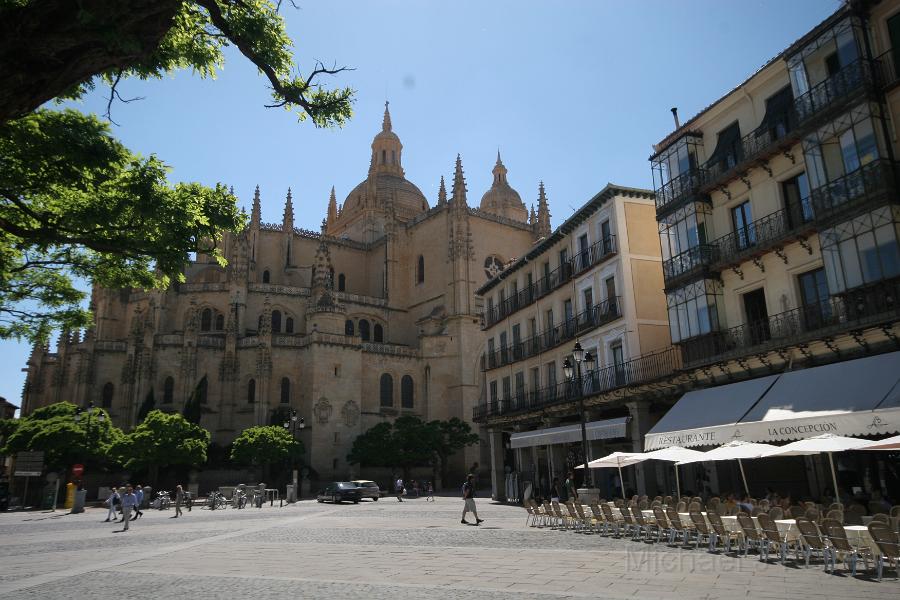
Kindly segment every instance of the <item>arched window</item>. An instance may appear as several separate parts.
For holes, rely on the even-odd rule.
[[[111,407],[114,394],[114,386],[111,382],[107,382],[104,386],[102,390],[102,404],[101,404],[103,408],[109,408]]]
[[[410,409],[414,407],[414,383],[412,377],[408,375],[404,375],[401,380],[401,408]]]
[[[362,318],[359,322],[359,334],[363,342],[364,341],[370,341],[370,325],[368,321]]]
[[[248,381],[247,392],[247,404],[253,404],[255,401],[256,384],[255,379],[251,379]]]
[[[262,282],[265,283],[270,283],[270,273],[268,270],[264,270],[263,273],[262,278]]]
[[[201,316],[201,331],[210,331],[212,322],[212,313],[211,309],[207,308],[202,311]]]
[[[424,282],[425,275],[424,271],[425,267],[423,255],[419,255],[417,262],[416,279],[416,283],[420,284]]]
[[[169,404],[173,403],[174,395],[174,379],[170,376],[165,379],[163,389],[164,389],[163,396],[163,404]]]
[[[345,291],[346,285],[346,279],[345,274],[341,273],[338,276],[338,291]]]
[[[280,311],[276,310],[272,312],[271,321],[271,328],[273,333],[280,333],[281,329],[281,315]]]
[[[375,342],[384,342],[383,335],[383,328],[381,324],[375,323],[373,333],[373,338]]]
[[[380,383],[380,405],[383,407],[393,407],[393,380],[391,375],[387,373],[381,374]]]
[[[354,324],[352,320],[349,319],[345,321],[345,335],[352,336],[354,335]]]
[[[206,404],[208,397],[208,380],[206,376],[204,376],[199,383],[198,387],[199,389],[199,404]]]
[[[286,325],[285,329],[286,333],[294,333],[294,323],[293,318],[287,316],[286,321]]]
[[[220,314],[217,314],[215,320],[215,329],[216,331],[220,331],[224,330],[224,315]]]
[[[290,392],[291,394],[290,385],[290,380],[286,377],[281,378],[280,399],[280,404],[290,404]]]

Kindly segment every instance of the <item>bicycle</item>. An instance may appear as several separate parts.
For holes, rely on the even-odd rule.
[[[227,501],[224,495],[217,491],[213,491],[208,496],[206,504],[206,508],[208,508],[211,510],[223,509],[227,506]]]

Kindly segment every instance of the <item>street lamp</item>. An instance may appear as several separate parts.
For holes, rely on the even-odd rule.
[[[587,467],[588,459],[588,444],[586,430],[586,413],[584,405],[584,394],[582,374],[582,363],[584,363],[587,371],[592,371],[594,367],[594,358],[589,352],[585,352],[577,340],[573,350],[574,366],[568,358],[564,359],[563,368],[564,374],[567,379],[576,383],[578,387],[579,410],[580,412],[583,456],[585,472],[585,488],[593,488],[593,480],[591,470]]]
[[[82,413],[87,413],[86,432],[89,437],[92,429],[92,416],[94,412],[94,405],[93,401],[90,401],[86,409],[80,406],[76,408],[76,411],[74,417],[75,422],[78,423],[81,421]],[[105,419],[105,414],[102,410],[97,412],[97,423],[103,423]]]
[[[296,437],[296,432],[303,429],[305,426],[305,422],[303,417],[298,417],[296,409],[292,409],[288,420],[283,423],[284,428],[292,434],[292,437]]]

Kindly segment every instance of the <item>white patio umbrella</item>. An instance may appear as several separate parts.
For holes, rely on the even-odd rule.
[[[618,468],[619,475],[622,494],[624,498],[625,492],[624,482],[621,467],[639,463],[647,459],[645,453],[635,453],[615,452],[604,457],[590,461],[587,465],[588,468]],[[584,465],[575,467],[579,469],[584,468]]]
[[[768,444],[746,442],[734,440],[707,452],[699,453],[703,456],[692,458],[688,460],[680,461],[679,464],[687,464],[695,462],[708,461],[737,460],[744,485],[745,491],[749,496],[749,488],[741,460],[746,459],[750,459],[762,457],[768,452],[779,449],[778,447]]]
[[[900,435],[899,435],[877,441],[867,443],[863,446],[856,449],[860,450],[881,450],[885,451],[892,450],[896,450],[900,449]]]
[[[838,491],[838,485],[833,460],[833,453],[860,448],[870,443],[866,440],[829,434],[823,434],[814,437],[796,441],[769,452],[764,456],[797,456],[827,453],[834,484],[835,499],[840,498]]]
[[[688,461],[699,456],[704,456],[703,452],[689,449],[678,446],[673,446],[664,448],[646,453],[644,453],[645,458],[676,463],[673,466],[675,471],[677,496],[680,498],[680,483],[678,466],[680,462]]]

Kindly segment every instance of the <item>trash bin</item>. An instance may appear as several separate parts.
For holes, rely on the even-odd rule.
[[[296,498],[293,484],[286,484],[286,501],[290,503],[295,502]]]
[[[87,490],[75,490],[74,502],[71,511],[72,514],[84,512]]]

